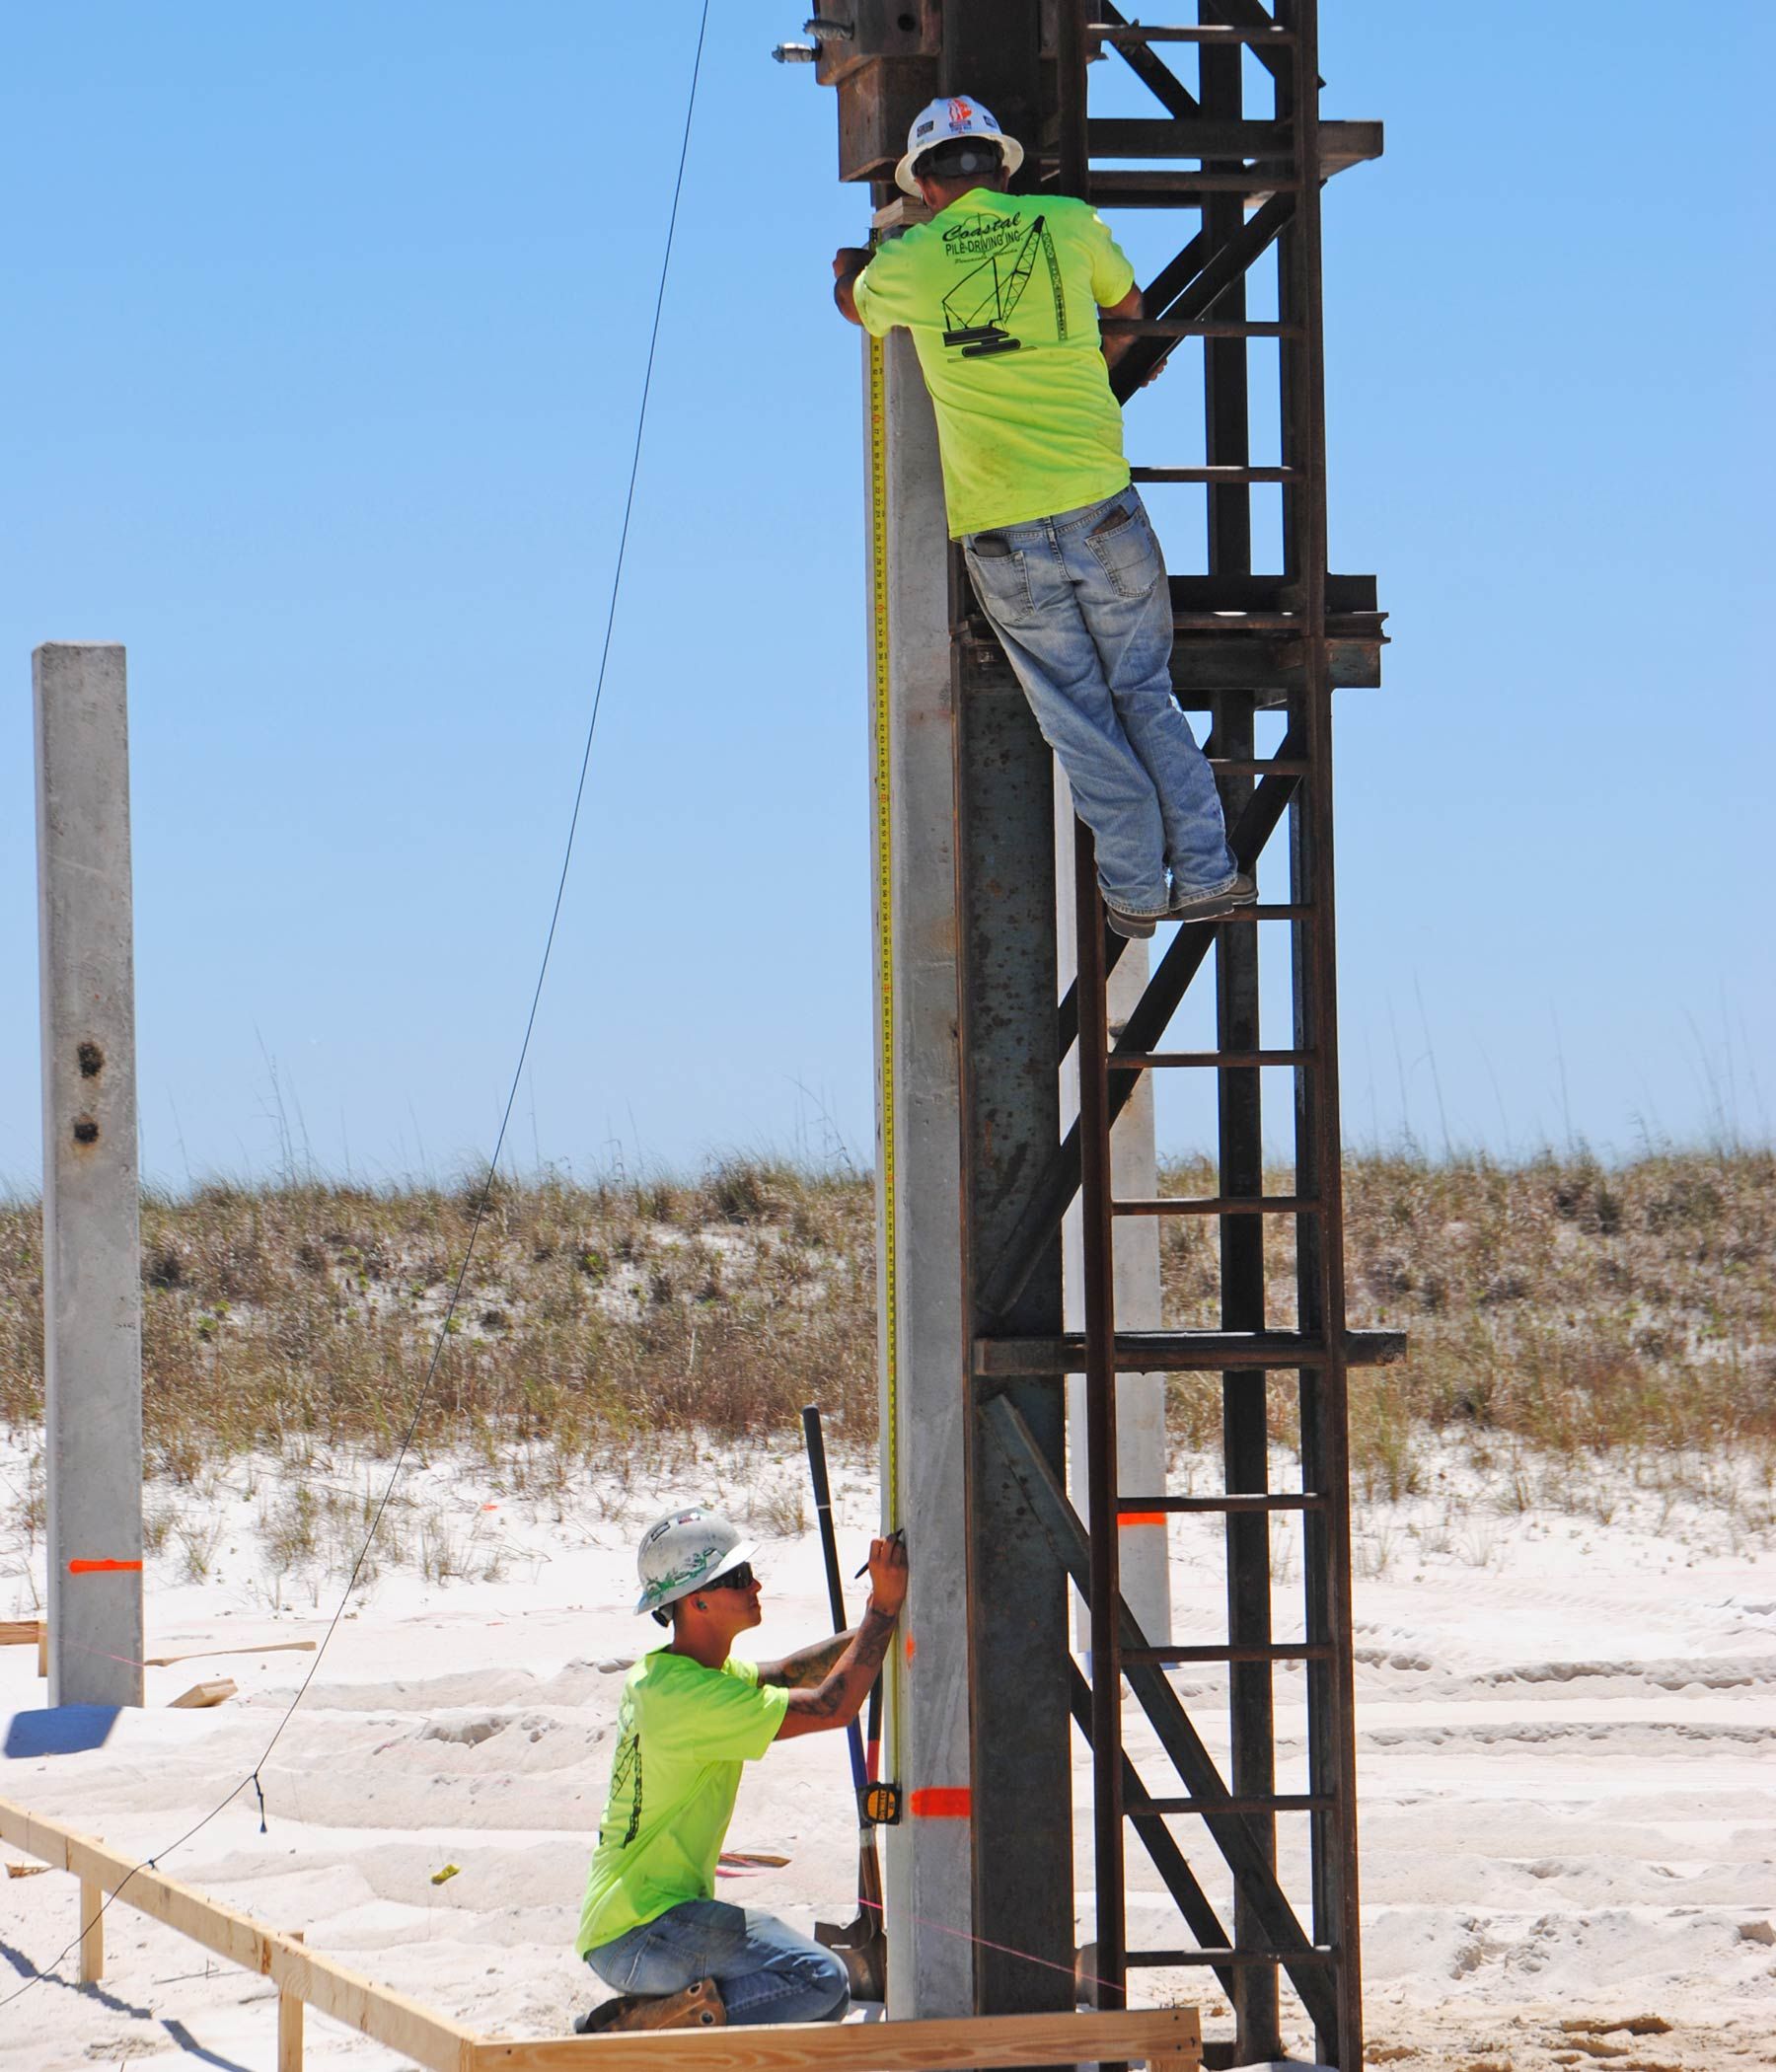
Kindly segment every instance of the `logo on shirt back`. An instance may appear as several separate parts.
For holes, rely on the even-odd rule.
[[[979,259],[943,296],[944,343],[973,358],[1021,349],[1023,341],[1000,328],[1013,316],[1035,272],[1039,259],[1045,260],[1052,295],[1058,340],[1066,340],[1068,330],[1065,291],[1051,232],[1041,214],[1024,230],[1021,210],[1006,218],[984,212],[959,222],[942,233],[946,254],[956,260]]]

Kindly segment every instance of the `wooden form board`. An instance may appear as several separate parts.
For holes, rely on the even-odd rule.
[[[0,1839],[81,1879],[83,1886],[115,1897],[245,1969],[268,1977],[285,1993],[410,2058],[430,2072],[473,2072],[475,2048],[481,2039],[472,2031],[308,1950],[293,1936],[283,1935],[156,1871],[136,1867],[132,1859],[0,1798]]]
[[[436,2072],[974,2072],[980,2068],[1144,2060],[1156,2072],[1194,2072],[1203,2059],[1197,2009],[965,2018],[837,2026],[820,2024],[512,2039],[490,2039],[305,1948],[300,1934],[282,1934],[55,1821],[0,1798],[0,1840],[80,1880],[82,1898],[81,1976],[96,1980],[104,1969],[100,1908],[108,1896],[133,1907],[245,1969],[270,1978],[279,1990],[279,2072],[299,2072],[303,2037],[301,2006],[309,2006]]]
[[[472,2056],[473,2072],[970,2072],[974,2069],[1142,2059],[1156,2067],[1196,2068],[1201,2062],[1200,2019],[1195,2007],[1109,2014],[991,2016],[866,2024],[759,2026],[594,2036],[481,2042]]]

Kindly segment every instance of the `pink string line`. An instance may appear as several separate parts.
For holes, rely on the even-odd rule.
[[[1017,1958],[1024,1961],[1068,1975],[1077,1982],[1109,1987],[1115,1991],[1126,1990],[1109,1980],[1079,1970],[1076,1965],[1062,1964],[1027,1952],[909,1912],[905,1918],[917,1924],[969,1943]],[[873,1911],[884,1912],[883,1903],[859,1896],[859,1906]]]

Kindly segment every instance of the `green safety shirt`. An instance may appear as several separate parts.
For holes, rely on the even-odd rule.
[[[760,1685],[757,1665],[732,1657],[717,1670],[663,1648],[646,1655],[627,1676],[618,1720],[618,1740],[607,1802],[590,1870],[575,1946],[577,1956],[602,1946],[682,1902],[713,1897],[715,1866],[734,1807],[744,1761],[761,1757],[774,1741],[788,1707],[787,1688]]]
[[[1121,409],[1109,386],[1096,312],[1124,299],[1134,283],[1134,270],[1097,212],[1081,200],[1061,196],[1010,195],[977,187],[932,219],[882,245],[853,283],[854,306],[865,328],[878,337],[897,325],[910,328],[935,409],[951,537],[1018,524],[1100,501],[1124,488],[1132,479],[1123,453]]]

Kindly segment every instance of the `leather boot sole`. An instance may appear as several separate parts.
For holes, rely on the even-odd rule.
[[[576,2019],[573,2031],[581,2035],[726,2026],[725,2007],[715,1980],[705,1977],[675,1994],[655,1996],[620,1995]]]

